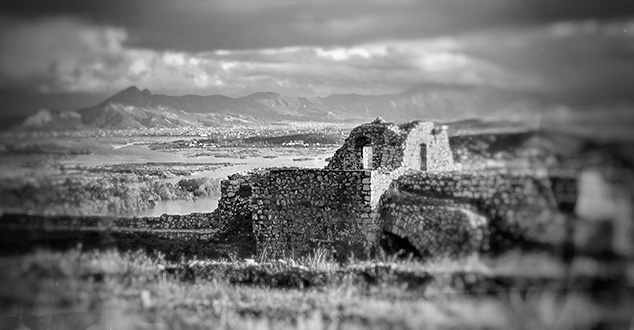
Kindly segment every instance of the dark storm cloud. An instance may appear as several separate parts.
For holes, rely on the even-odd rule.
[[[578,105],[599,104],[631,104],[634,99],[634,20],[616,22],[585,21],[579,22],[563,22],[534,29],[526,33],[507,31],[482,35],[463,42],[464,52],[469,56],[484,59],[505,68],[509,71],[520,72],[527,76],[541,77],[541,81],[537,89],[546,94],[550,94],[565,103]]]
[[[0,11],[9,16],[27,18],[58,16],[77,17],[94,23],[124,28],[129,34],[128,42],[134,46],[162,49],[197,51],[220,49],[240,49],[287,46],[292,45],[346,45],[385,39],[419,38],[462,33],[513,26],[536,25],[558,21],[594,19],[598,20],[615,19],[634,16],[634,2],[629,0],[437,0],[362,0],[292,1],[220,0],[216,1],[190,0],[173,1],[169,0],[72,0],[68,1],[11,0],[0,3]]]
[[[530,0],[363,0],[286,1],[229,0],[43,1],[22,0],[0,2],[0,92],[6,90],[13,95],[24,95],[32,110],[50,102],[35,102],[39,93],[41,100],[56,100],[53,95],[104,95],[132,85],[170,94],[188,93],[241,95],[259,91],[274,91],[291,95],[325,95],[333,93],[394,93],[422,84],[467,85],[535,93],[554,101],[571,105],[634,104],[634,2],[617,0],[594,1]],[[14,108],[26,109],[16,99]]]

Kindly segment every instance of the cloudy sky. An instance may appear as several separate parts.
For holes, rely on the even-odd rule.
[[[397,92],[426,83],[491,87],[547,94],[563,102],[586,104],[634,104],[634,0],[325,0],[321,1],[257,0],[69,0],[65,1],[5,0],[0,5],[0,97],[4,98],[3,114],[26,114],[42,107],[69,108],[88,105],[131,84],[165,94],[222,94],[238,96],[258,91],[274,91],[289,95],[322,96],[334,93],[376,94]]]

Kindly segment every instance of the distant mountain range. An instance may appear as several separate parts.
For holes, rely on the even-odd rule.
[[[400,122],[414,119],[443,121],[470,118],[498,118],[510,119],[514,116],[533,116],[542,109],[548,109],[548,102],[538,96],[520,92],[491,88],[450,85],[425,84],[400,93],[379,95],[338,94],[325,97],[291,97],[269,92],[260,92],[237,98],[220,95],[194,95],[172,96],[157,94],[131,86],[94,106],[74,111],[58,111],[42,110],[28,118],[20,125],[22,129],[53,130],[101,128],[106,129],[163,128],[191,126],[222,126],[251,125],[284,121],[353,122],[367,121],[380,116],[387,120]]]

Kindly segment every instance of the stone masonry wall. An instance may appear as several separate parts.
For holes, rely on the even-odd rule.
[[[255,253],[255,246],[252,222],[252,187],[254,179],[260,175],[264,175],[262,171],[253,171],[248,174],[234,174],[221,182],[221,197],[218,202],[218,206],[212,215],[218,224],[218,230],[230,239],[243,241],[252,243],[252,248]]]
[[[336,151],[326,168],[334,170],[359,170],[363,169],[362,160],[363,156],[362,151],[363,146],[372,146],[373,150],[372,169],[388,171],[393,170],[401,166],[402,159],[403,143],[406,137],[406,131],[402,130],[395,124],[378,120],[373,122],[359,126],[353,129],[341,148]]]
[[[299,255],[309,253],[319,246],[333,249],[339,257],[347,257],[349,253],[363,254],[369,242],[367,238],[367,226],[372,220],[370,203],[371,195],[370,183],[371,179],[371,171],[335,171],[315,169],[270,169],[267,175],[258,177],[253,192],[253,224],[258,251],[268,255],[279,256],[291,254]]]
[[[351,253],[358,255],[365,253],[365,249],[373,240],[369,237],[374,233],[371,212],[371,172],[362,170],[354,171],[338,171],[319,169],[281,168],[255,170],[245,174],[235,174],[222,182],[222,196],[214,216],[221,220],[223,232],[241,228],[251,230],[256,243],[256,253],[274,257],[293,255],[301,255],[312,252],[315,248],[322,247],[334,250],[340,257],[346,257]]]
[[[219,232],[217,220],[212,213],[196,213],[185,215],[163,215],[159,217],[142,217],[128,218],[101,216],[81,216],[9,214],[4,213],[0,218],[0,250],[18,252],[29,251],[33,249],[52,246],[59,247],[71,247],[80,242],[85,248],[103,248],[142,249],[162,251],[168,257],[179,257],[183,254],[221,258],[232,256],[247,257],[253,254],[255,245],[251,242],[232,238],[229,245]]]
[[[384,201],[379,210],[383,229],[386,233],[390,233],[402,238],[406,238],[422,257],[461,256],[477,251],[487,250],[488,244],[488,219],[472,207],[454,202],[450,200],[437,200],[397,191],[391,190],[385,196]]]
[[[442,126],[435,126],[430,122],[422,122],[415,125],[408,134],[404,143],[404,147],[401,166],[413,169],[421,169],[421,144],[425,144],[427,152],[425,170],[434,172],[454,170],[453,154],[449,144],[448,131]]]
[[[508,241],[529,239],[536,242],[561,241],[563,222],[557,203],[553,196],[548,178],[541,178],[535,174],[509,173],[494,171],[487,171],[471,173],[455,172],[431,173],[411,171],[398,178],[382,198],[378,211],[382,218],[383,229],[396,234],[401,228],[414,228],[408,232],[401,230],[401,234],[407,233],[410,241],[428,241],[429,235],[442,236],[456,231],[455,217],[455,209],[464,213],[462,227],[473,229],[473,236],[482,237],[475,229],[482,227],[482,221],[472,221],[479,215],[488,220],[486,225],[490,240],[499,246],[492,247],[496,249]],[[421,210],[421,206],[432,206],[436,213]],[[443,222],[451,225],[443,233]],[[459,232],[470,231],[461,228]],[[480,242],[481,246],[486,246],[485,242]]]
[[[436,126],[430,122],[415,122],[398,125],[377,119],[373,122],[359,126],[353,129],[341,148],[337,150],[335,154],[327,166],[326,169],[353,170],[362,169],[363,146],[372,146],[373,150],[372,159],[372,169],[383,172],[395,171],[400,168],[421,169],[428,171],[446,171],[454,169],[453,155],[450,148],[447,130],[442,126]],[[421,147],[424,143],[426,150],[426,165],[421,167]]]

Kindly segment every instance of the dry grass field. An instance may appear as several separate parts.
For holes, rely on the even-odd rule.
[[[512,255],[496,260],[484,260],[474,256],[460,260],[424,262],[386,257],[370,261],[350,260],[344,263],[333,262],[326,251],[317,251],[309,257],[274,260],[209,260],[197,258],[170,260],[159,254],[112,250],[90,251],[77,248],[65,251],[40,250],[20,256],[5,256],[0,259],[0,325],[7,329],[252,329],[507,329],[627,329],[631,327],[632,296],[626,288],[613,286],[615,279],[591,280],[587,278],[588,265],[572,265],[572,276],[564,280],[565,269],[554,259],[541,255],[526,256]]]

